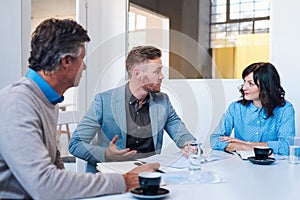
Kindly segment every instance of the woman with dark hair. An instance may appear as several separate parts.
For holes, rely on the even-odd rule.
[[[295,126],[294,109],[291,103],[284,99],[285,92],[280,83],[280,77],[274,66],[270,63],[262,63],[254,63],[250,65],[243,71],[242,75],[244,82],[240,89],[242,99],[234,102],[230,104],[226,112],[222,118],[219,124],[210,137],[210,142],[213,149],[220,150],[234,151],[237,150],[253,150],[253,146],[267,146],[272,148],[275,154],[288,155],[288,138],[295,135]],[[234,128],[234,137],[230,137],[230,136]]]

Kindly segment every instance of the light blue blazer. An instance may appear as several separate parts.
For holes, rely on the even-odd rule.
[[[125,90],[126,84],[122,86],[96,95],[89,109],[77,127],[70,141],[69,148],[70,153],[77,157],[87,161],[87,172],[91,172],[96,173],[96,163],[105,161],[105,151],[113,137],[117,134],[119,138],[116,144],[118,149],[122,149],[126,148],[127,129],[126,124]],[[183,148],[184,142],[195,139],[191,133],[187,129],[184,124],[178,116],[172,106],[168,96],[161,92],[157,93],[150,93],[149,110],[154,147],[157,154],[161,153],[164,129],[180,149],[182,146]]]

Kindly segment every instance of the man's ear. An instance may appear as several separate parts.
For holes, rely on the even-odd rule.
[[[142,72],[138,69],[134,69],[133,72],[133,74],[139,81],[142,80]]]
[[[61,59],[61,63],[63,67],[63,68],[68,69],[70,68],[71,64],[71,60],[70,56],[66,56]]]

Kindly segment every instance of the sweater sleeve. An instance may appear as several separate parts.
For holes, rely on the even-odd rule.
[[[5,98],[0,106],[1,115],[0,116],[0,164],[2,172],[7,176],[0,175],[0,183],[6,183],[2,186],[4,191],[12,191],[18,194],[27,194],[34,199],[70,199],[90,197],[116,193],[121,193],[125,192],[126,188],[125,180],[121,174],[103,174],[97,175],[85,173],[79,174],[60,169],[55,165],[56,143],[56,132],[49,132],[49,130],[56,130],[56,124],[52,124],[53,128],[48,130],[46,126],[51,126],[51,124],[43,123],[41,118],[51,121],[52,109],[43,108],[42,110],[38,107],[38,103],[31,98],[32,94],[25,94],[11,94]],[[22,198],[28,198],[27,196]]]

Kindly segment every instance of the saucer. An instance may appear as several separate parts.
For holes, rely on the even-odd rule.
[[[265,165],[267,165],[271,164],[276,161],[276,160],[277,159],[268,157],[267,159],[260,160],[256,159],[253,155],[253,157],[249,157],[248,160],[254,164]]]
[[[144,195],[143,192],[142,188],[135,188],[130,191],[133,196],[140,199],[157,199],[165,197],[169,194],[169,190],[163,188],[159,188],[158,192],[156,193],[158,194],[152,195]]]

